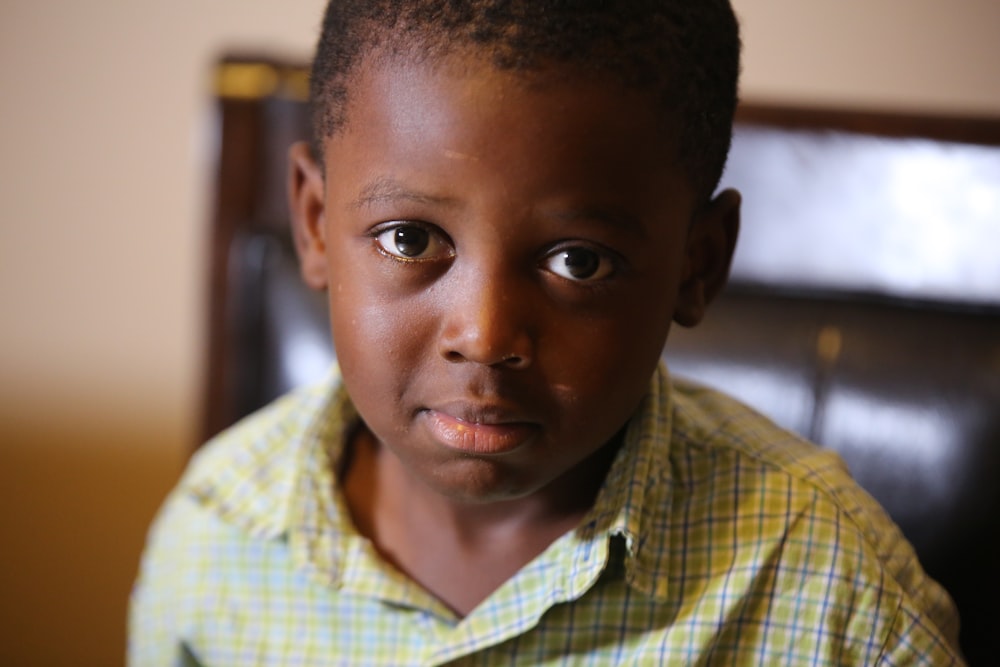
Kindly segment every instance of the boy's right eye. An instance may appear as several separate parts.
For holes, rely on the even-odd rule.
[[[430,260],[448,258],[454,256],[454,250],[440,232],[415,223],[400,223],[377,231],[374,236],[377,244],[382,251],[394,257],[405,260]]]

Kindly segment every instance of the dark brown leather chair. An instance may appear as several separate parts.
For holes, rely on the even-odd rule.
[[[952,119],[743,106],[725,181],[744,193],[743,229],[729,287],[696,330],[675,329],[665,353],[673,371],[725,389],[772,417],[778,423],[840,453],[860,483],[883,504],[914,545],[926,570],[951,591],[962,613],[962,646],[972,664],[990,664],[1000,652],[1000,478],[1000,163],[1000,120]],[[209,368],[204,435],[210,435],[291,388],[321,376],[333,359],[323,297],[302,287],[289,236],[285,191],[286,146],[306,133],[304,68],[263,59],[227,58],[217,66],[218,164],[212,250]]]

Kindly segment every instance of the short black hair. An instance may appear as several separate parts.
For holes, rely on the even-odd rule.
[[[326,139],[343,127],[351,79],[362,59],[379,53],[414,53],[434,57],[465,46],[483,49],[499,69],[530,73],[552,65],[576,67],[583,72],[606,76],[649,95],[667,123],[673,123],[678,132],[680,163],[699,196],[709,197],[718,185],[730,146],[740,67],[740,43],[738,23],[728,0],[331,0],[327,8],[311,74],[310,98],[313,148],[320,152]]]

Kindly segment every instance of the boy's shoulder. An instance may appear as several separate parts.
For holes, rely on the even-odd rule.
[[[881,552],[896,546],[882,544],[886,538],[886,524],[893,528],[893,537],[905,542],[883,508],[853,480],[846,465],[839,455],[775,424],[770,419],[732,397],[688,380],[671,378],[671,472],[675,483],[685,484],[696,494],[730,495],[736,500],[759,495],[772,505],[779,499],[793,507],[828,513],[856,528],[866,544]]]
[[[785,475],[792,481],[814,487],[819,494],[835,495],[845,487],[856,488],[845,464],[837,453],[807,440],[797,434],[779,426],[769,418],[732,396],[685,378],[671,376],[671,448],[675,459],[679,456],[693,462],[691,472],[696,474],[698,465],[720,463],[720,459],[735,464],[757,466],[763,471]]]
[[[851,579],[868,581],[888,595],[886,599],[909,599],[915,608],[928,615],[948,637],[957,635],[954,608],[946,592],[925,574],[911,545],[882,507],[854,481],[839,455],[777,426],[767,418],[729,396],[685,380],[672,377],[669,464],[674,501],[670,506],[670,524],[682,534],[700,536],[707,542],[727,542],[734,551],[752,552],[761,558],[770,552],[783,566],[841,576],[847,588]]]
[[[322,445],[330,426],[331,408],[340,381],[335,372],[322,382],[298,389],[277,399],[224,430],[203,445],[193,456],[174,493],[187,496],[225,521],[258,536],[273,536],[287,528],[287,511],[300,464],[309,447]]]

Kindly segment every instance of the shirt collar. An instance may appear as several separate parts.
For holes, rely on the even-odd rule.
[[[672,426],[672,411],[669,376],[665,365],[661,363],[650,382],[650,388],[626,428],[625,440],[611,467],[593,508],[578,530],[581,540],[607,540],[620,539],[624,548],[610,551],[609,557],[614,558],[617,552],[623,560],[626,580],[633,587],[649,596],[665,598],[667,591],[667,579],[658,573],[663,571],[659,562],[669,551],[669,536],[663,517],[669,516],[672,493],[672,481],[669,457]]]
[[[342,495],[335,492],[335,471],[343,458],[346,435],[358,417],[335,368],[324,383],[293,393],[244,421],[220,438],[228,441],[220,447],[205,446],[181,485],[227,522],[261,539],[290,538],[293,560],[328,584],[339,585],[347,554],[364,546],[353,527]],[[575,551],[575,560],[586,556],[587,567],[574,568],[575,573],[606,566],[606,561],[594,566],[593,545],[621,539],[624,549],[601,549],[612,558],[621,553],[627,583],[650,596],[665,597],[667,584],[658,561],[668,551],[669,537],[660,517],[668,515],[671,496],[669,453],[671,426],[670,383],[666,367],[661,363],[650,383],[650,388],[627,427],[624,442],[614,460],[593,507],[565,547]]]
[[[214,438],[197,451],[178,487],[225,521],[260,539],[275,539],[285,537],[293,520],[294,502],[306,472],[327,461],[323,443],[338,440],[335,434],[354,419],[353,407],[343,389],[337,369],[333,369],[324,382],[295,391],[244,419]]]

